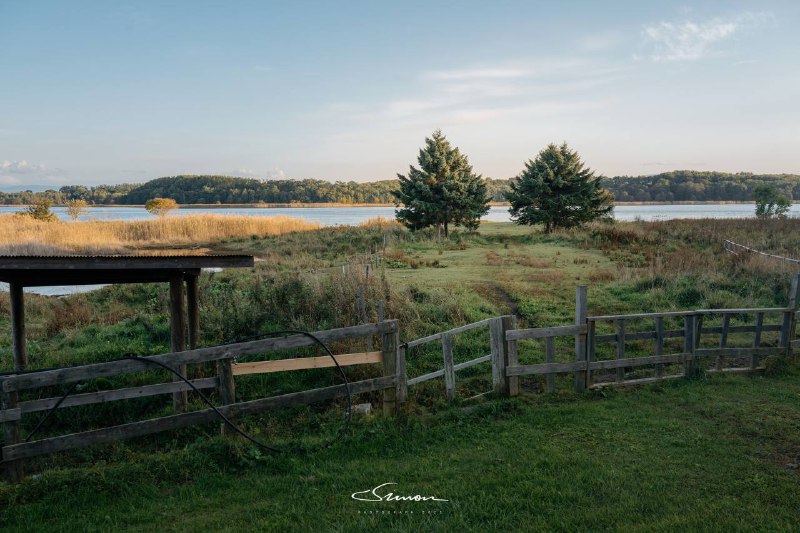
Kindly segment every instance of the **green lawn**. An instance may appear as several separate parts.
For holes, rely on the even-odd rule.
[[[41,479],[27,479],[21,487],[0,487],[3,526],[18,530],[206,530],[210,529],[298,531],[313,530],[564,530],[789,530],[800,524],[798,456],[800,452],[800,373],[796,370],[781,377],[718,376],[690,381],[681,380],[634,390],[560,394],[481,403],[395,423],[380,418],[359,421],[345,440],[324,449],[300,455],[264,456],[244,446],[234,447],[208,441],[134,464],[99,465],[80,474],[49,471]],[[374,503],[354,501],[350,494],[393,481],[395,494],[433,495],[450,501]]]

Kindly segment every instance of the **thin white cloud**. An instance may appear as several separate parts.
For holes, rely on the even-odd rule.
[[[31,163],[25,160],[12,161],[3,159],[0,163],[0,184],[9,185],[16,185],[34,183],[38,182],[43,183],[63,184],[64,180],[64,171],[60,169],[51,169],[43,164]]]
[[[498,68],[490,67],[488,68],[474,68],[447,70],[433,71],[426,72],[422,77],[426,79],[440,81],[460,81],[483,80],[512,79],[524,77],[531,73],[530,69],[513,67],[502,67]]]
[[[648,57],[654,61],[691,61],[700,59],[715,53],[718,44],[731,38],[735,35],[751,29],[758,28],[774,20],[774,15],[766,12],[755,13],[751,12],[743,12],[733,17],[723,18],[715,18],[702,22],[685,21],[679,23],[663,21],[655,24],[645,25],[642,29],[643,44],[649,49]]]

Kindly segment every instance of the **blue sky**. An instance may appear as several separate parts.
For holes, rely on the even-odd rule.
[[[607,175],[648,174],[677,169],[800,173],[800,2],[435,2],[233,2],[57,2],[0,0],[0,185],[139,182],[160,176],[190,173],[364,181],[391,178],[409,168],[426,136],[438,127],[468,155],[476,170],[488,177],[512,177],[549,142],[568,141],[595,170]]]

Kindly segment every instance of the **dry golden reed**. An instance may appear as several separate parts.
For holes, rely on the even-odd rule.
[[[148,249],[199,246],[234,237],[271,236],[294,232],[318,229],[320,224],[301,219],[283,216],[262,217],[205,214],[170,217],[158,220],[124,221],[41,222],[26,216],[16,215],[0,215],[0,255],[51,255],[89,253],[121,254],[132,253],[143,248]]]

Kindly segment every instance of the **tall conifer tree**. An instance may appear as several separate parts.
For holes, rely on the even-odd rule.
[[[450,225],[457,225],[472,229],[477,229],[481,217],[489,211],[487,188],[484,178],[475,174],[465,155],[461,154],[457,147],[452,147],[440,130],[435,130],[431,137],[425,139],[425,146],[420,149],[418,158],[419,170],[412,165],[407,176],[399,175],[399,189],[393,192],[397,206],[396,219],[412,230],[433,226],[443,226],[444,235],[448,237]]]
[[[565,142],[560,147],[552,143],[539,153],[536,159],[527,161],[523,172],[510,182],[510,191],[505,196],[511,204],[510,211],[512,220],[519,224],[544,224],[545,233],[559,227],[567,228],[579,226],[586,222],[611,215],[613,208],[613,196],[601,187],[602,176],[595,176],[595,172],[585,167],[577,152],[570,149]]]

